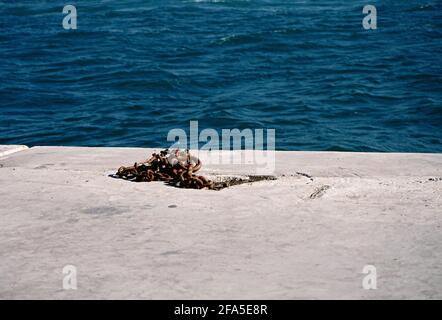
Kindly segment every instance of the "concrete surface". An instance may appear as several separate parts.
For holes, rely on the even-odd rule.
[[[0,299],[114,299],[294,299],[305,298],[309,299],[442,298],[442,236],[441,232],[442,154],[382,154],[319,152],[277,152],[275,174],[279,180],[240,185],[219,191],[178,189],[159,182],[135,183],[108,177],[120,166],[147,158],[154,151],[145,149],[36,147],[0,158]],[[203,165],[202,174],[246,174],[248,169],[237,166]],[[375,265],[377,273],[377,290],[364,290],[362,286],[364,265]],[[77,290],[63,290],[64,265],[74,265],[77,269]]]

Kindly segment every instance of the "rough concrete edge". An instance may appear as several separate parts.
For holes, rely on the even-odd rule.
[[[25,145],[12,145],[10,146],[14,148],[12,148],[8,150],[1,152],[0,153],[0,158],[3,157],[25,150],[29,149],[29,147]],[[9,145],[4,145],[7,146]]]
[[[356,151],[337,151],[315,150],[263,150],[270,152],[275,152],[276,154],[289,153],[303,154],[310,155],[314,154],[347,156],[358,155],[381,156],[389,156],[393,155],[398,156],[433,156],[442,157],[442,152],[378,152]],[[96,149],[123,149],[142,150],[157,151],[166,149],[166,147],[140,147],[108,146],[66,146],[60,145],[44,146],[37,145],[29,148],[32,149],[89,149],[87,150]],[[242,150],[217,150],[212,152],[238,152],[236,151],[244,152],[257,151],[255,150]],[[207,150],[198,150],[203,153],[210,152]],[[190,149],[190,153],[195,150]]]

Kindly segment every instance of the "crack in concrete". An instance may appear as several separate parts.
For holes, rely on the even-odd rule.
[[[219,190],[237,185],[248,183],[252,183],[260,181],[278,180],[275,176],[271,176],[257,175],[258,176],[251,175],[247,175],[249,176],[241,177],[223,177],[218,181],[214,181],[214,190]]]
[[[313,177],[311,175],[301,172],[296,172],[297,175],[303,176],[311,180],[312,181],[313,181]]]
[[[312,199],[316,199],[321,197],[325,194],[327,190],[331,188],[330,186],[326,185],[325,185],[318,188],[311,194],[309,198]]]

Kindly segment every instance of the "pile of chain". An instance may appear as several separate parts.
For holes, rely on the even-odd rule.
[[[174,150],[170,151],[167,149],[158,153],[153,153],[151,158],[144,162],[134,164],[134,166],[124,167],[120,167],[115,176],[128,180],[140,182],[161,181],[165,181],[178,187],[198,189],[214,189],[214,183],[202,176],[194,175],[202,166],[201,160],[190,155],[189,151]]]

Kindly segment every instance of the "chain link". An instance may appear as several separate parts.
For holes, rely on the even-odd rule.
[[[179,187],[185,188],[202,189],[214,189],[214,183],[204,177],[195,174],[202,166],[202,162],[197,158],[191,156],[188,150],[184,151],[174,150],[170,151],[167,149],[158,153],[153,153],[151,158],[143,162],[134,164],[134,166],[125,167],[123,166],[118,169],[116,176],[128,180],[140,182],[164,181]]]

